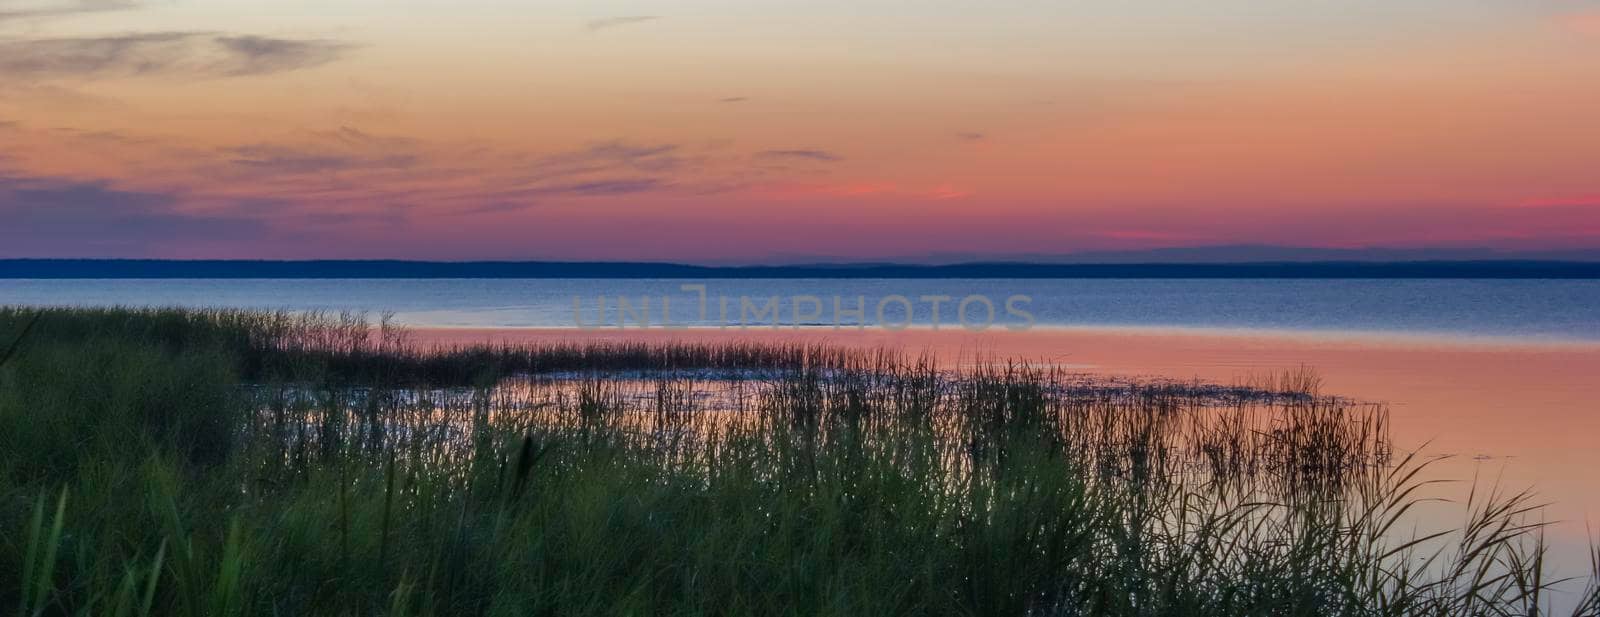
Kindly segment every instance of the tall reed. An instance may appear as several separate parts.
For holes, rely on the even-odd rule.
[[[677,614],[1368,615],[1535,614],[1558,606],[1579,615],[1600,615],[1600,592],[1551,573],[1536,498],[1487,486],[1465,494],[1463,526],[1410,532],[1440,481],[1420,455],[1393,458],[1384,408],[1323,395],[1307,371],[1239,385],[1110,380],[999,361],[951,371],[929,357],[795,345],[569,345],[427,349],[405,343],[403,332],[358,318],[216,311],[46,310],[0,374],[0,602],[29,615]],[[0,342],[21,331],[34,311],[0,309]]]

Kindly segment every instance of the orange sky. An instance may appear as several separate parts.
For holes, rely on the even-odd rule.
[[[1490,247],[1519,250],[1600,249],[1600,3],[1568,1],[1493,3],[1302,0],[1266,8],[1241,0],[1201,3],[749,2],[316,2],[250,3],[232,0],[0,0],[0,217],[0,257],[63,256],[763,260],[789,256],[902,257],[939,253],[1012,254],[1239,244],[1339,247]]]

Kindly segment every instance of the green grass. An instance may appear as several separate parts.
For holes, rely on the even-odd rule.
[[[746,615],[1190,615],[1385,615],[1530,614],[1552,600],[1533,496],[1474,491],[1461,505],[1469,522],[1438,535],[1403,533],[1431,482],[1426,462],[1390,459],[1383,410],[1319,395],[1305,374],[1247,388],[1155,383],[1105,384],[1013,365],[945,372],[927,360],[814,347],[745,344],[506,347],[429,351],[407,344],[402,333],[356,319],[215,311],[61,310],[46,312],[0,367],[0,605],[26,615]],[[39,313],[0,308],[0,354]],[[715,411],[695,392],[740,393],[736,410]],[[1589,587],[1576,612],[1600,615],[1600,594]],[[730,381],[704,372],[760,370]]]

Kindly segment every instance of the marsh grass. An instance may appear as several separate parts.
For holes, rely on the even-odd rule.
[[[1466,522],[1434,532],[1408,532],[1433,486],[1429,461],[1412,455],[1393,460],[1383,408],[1322,395],[1313,373],[1295,372],[1233,386],[1103,379],[1000,362],[947,371],[929,358],[808,346],[744,344],[423,348],[409,344],[401,330],[359,318],[217,311],[60,309],[43,312],[0,369],[0,603],[27,615],[687,614],[1390,615],[1534,614],[1553,603],[1538,503],[1531,494],[1472,489],[1459,505]],[[0,346],[20,335],[39,312],[0,308]],[[1592,583],[1573,603],[1575,614],[1598,614],[1600,595]]]

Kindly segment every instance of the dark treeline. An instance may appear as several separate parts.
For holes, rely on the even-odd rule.
[[[1416,278],[1587,279],[1600,278],[1600,262],[1513,260],[1475,261],[1178,263],[1096,264],[975,263],[948,265],[865,264],[724,267],[638,262],[442,262],[363,260],[288,261],[196,260],[14,259],[0,261],[0,278],[73,279],[96,278],[422,278],[672,278],[695,279],[809,278],[849,279],[854,278],[1299,278]]]

